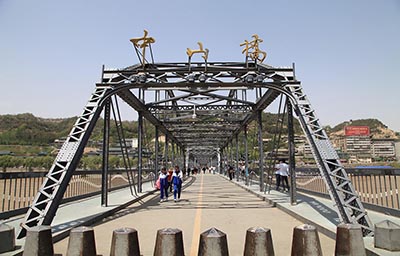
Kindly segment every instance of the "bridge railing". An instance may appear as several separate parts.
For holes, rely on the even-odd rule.
[[[354,187],[363,203],[370,208],[380,211],[384,211],[390,213],[390,210],[395,210],[400,212],[400,197],[399,193],[400,185],[400,169],[380,169],[368,168],[364,169],[352,168],[345,168]],[[321,195],[329,195],[325,184],[317,168],[298,168],[296,171],[296,182],[297,188],[301,191],[313,193]]]
[[[391,169],[367,168],[363,169],[359,168],[346,168],[346,172],[347,172],[353,185],[365,207],[376,211],[383,212],[400,217],[400,169]],[[296,186],[298,191],[325,197],[329,197],[326,185],[317,168],[296,168]],[[249,170],[248,179],[248,185],[259,185],[259,175],[258,170]],[[276,186],[275,174],[270,177],[265,177],[265,181],[271,180],[272,189]],[[245,182],[247,177],[242,173],[239,173],[239,180]]]
[[[46,176],[47,172],[11,172],[7,173],[0,173],[0,219],[4,219],[13,216],[25,213],[32,202],[44,180]],[[65,193],[63,198],[63,202],[71,201],[95,195],[101,193],[102,176],[100,170],[77,170],[73,175]],[[108,175],[110,191],[122,188],[130,186],[129,185],[127,174],[125,170],[109,170],[109,175]],[[142,182],[154,182],[154,170],[144,170],[142,171],[147,174],[142,175]],[[137,177],[137,172],[135,169],[132,173],[136,183]]]

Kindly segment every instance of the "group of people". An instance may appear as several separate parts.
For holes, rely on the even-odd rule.
[[[160,202],[164,202],[168,201],[168,193],[173,191],[174,201],[176,202],[180,201],[183,178],[183,173],[179,168],[179,166],[175,166],[175,168],[168,171],[165,167],[162,168],[159,177],[159,182],[158,180],[160,192]]]

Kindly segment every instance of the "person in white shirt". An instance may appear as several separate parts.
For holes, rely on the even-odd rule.
[[[164,166],[161,170],[160,177],[159,175],[160,183],[160,202],[164,202],[168,200],[168,183],[167,178],[168,180],[168,174],[165,167]]]
[[[289,167],[287,163],[286,163],[284,159],[282,159],[278,162],[280,163],[276,165],[276,169],[277,171],[275,172],[277,180],[276,183],[276,190],[280,190],[279,189],[280,184],[282,180],[282,183],[283,191],[285,191],[285,184],[286,182],[287,191],[289,191],[288,177],[289,175]]]
[[[172,177],[172,182],[174,189],[174,201],[176,202],[180,200],[181,192],[183,177],[183,173],[184,172],[180,171],[179,166],[175,166],[175,170]]]

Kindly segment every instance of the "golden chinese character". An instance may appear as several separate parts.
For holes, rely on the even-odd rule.
[[[193,55],[193,54],[198,53],[203,53],[202,57],[206,62],[208,58],[208,56],[209,50],[207,49],[203,49],[203,46],[201,42],[198,42],[199,48],[198,50],[193,50],[189,48],[188,47],[186,52],[189,57],[190,60]]]
[[[146,60],[145,57],[145,51],[146,49],[150,44],[155,42],[155,39],[152,37],[147,37],[148,33],[148,31],[146,30],[144,30],[144,35],[143,37],[130,39],[136,49],[141,48],[142,50],[142,64],[144,65]]]
[[[245,56],[250,58],[254,61],[258,61],[263,62],[265,59],[267,55],[266,52],[260,50],[259,47],[259,43],[261,43],[264,41],[256,34],[255,34],[251,37],[255,38],[250,42],[246,40],[239,46],[244,46],[244,48],[241,52],[245,54]],[[262,56],[262,57],[260,56],[261,54]]]

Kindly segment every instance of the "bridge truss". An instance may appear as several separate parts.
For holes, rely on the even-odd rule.
[[[360,200],[339,160],[338,156],[321,125],[299,81],[295,78],[294,67],[279,68],[255,62],[206,62],[170,63],[143,63],[121,69],[104,69],[101,81],[97,84],[82,114],[76,122],[53,164],[32,205],[25,216],[19,238],[25,236],[27,229],[34,226],[51,224],[72,174],[76,169],[95,124],[103,111],[105,119],[104,129],[103,182],[103,194],[102,203],[107,205],[107,140],[109,131],[110,103],[116,95],[138,113],[139,126],[138,147],[139,160],[137,168],[139,175],[135,181],[137,191],[141,193],[142,148],[143,117],[155,126],[156,132],[155,146],[156,170],[158,170],[159,143],[158,139],[160,131],[165,135],[167,143],[177,147],[186,169],[191,158],[205,163],[208,159],[218,162],[218,172],[222,167],[221,156],[226,155],[229,147],[233,152],[236,144],[236,157],[238,161],[238,135],[243,132],[247,137],[247,127],[253,121],[258,123],[259,173],[266,173],[264,158],[262,135],[262,111],[281,95],[286,95],[289,114],[289,131],[293,129],[292,110],[298,118],[312,150],[315,159],[328,188],[330,195],[336,206],[341,222],[361,224],[364,235],[372,235],[372,225]],[[293,134],[288,135],[291,160],[290,170],[294,173],[294,159]],[[264,175],[260,175],[260,192],[265,189]]]

